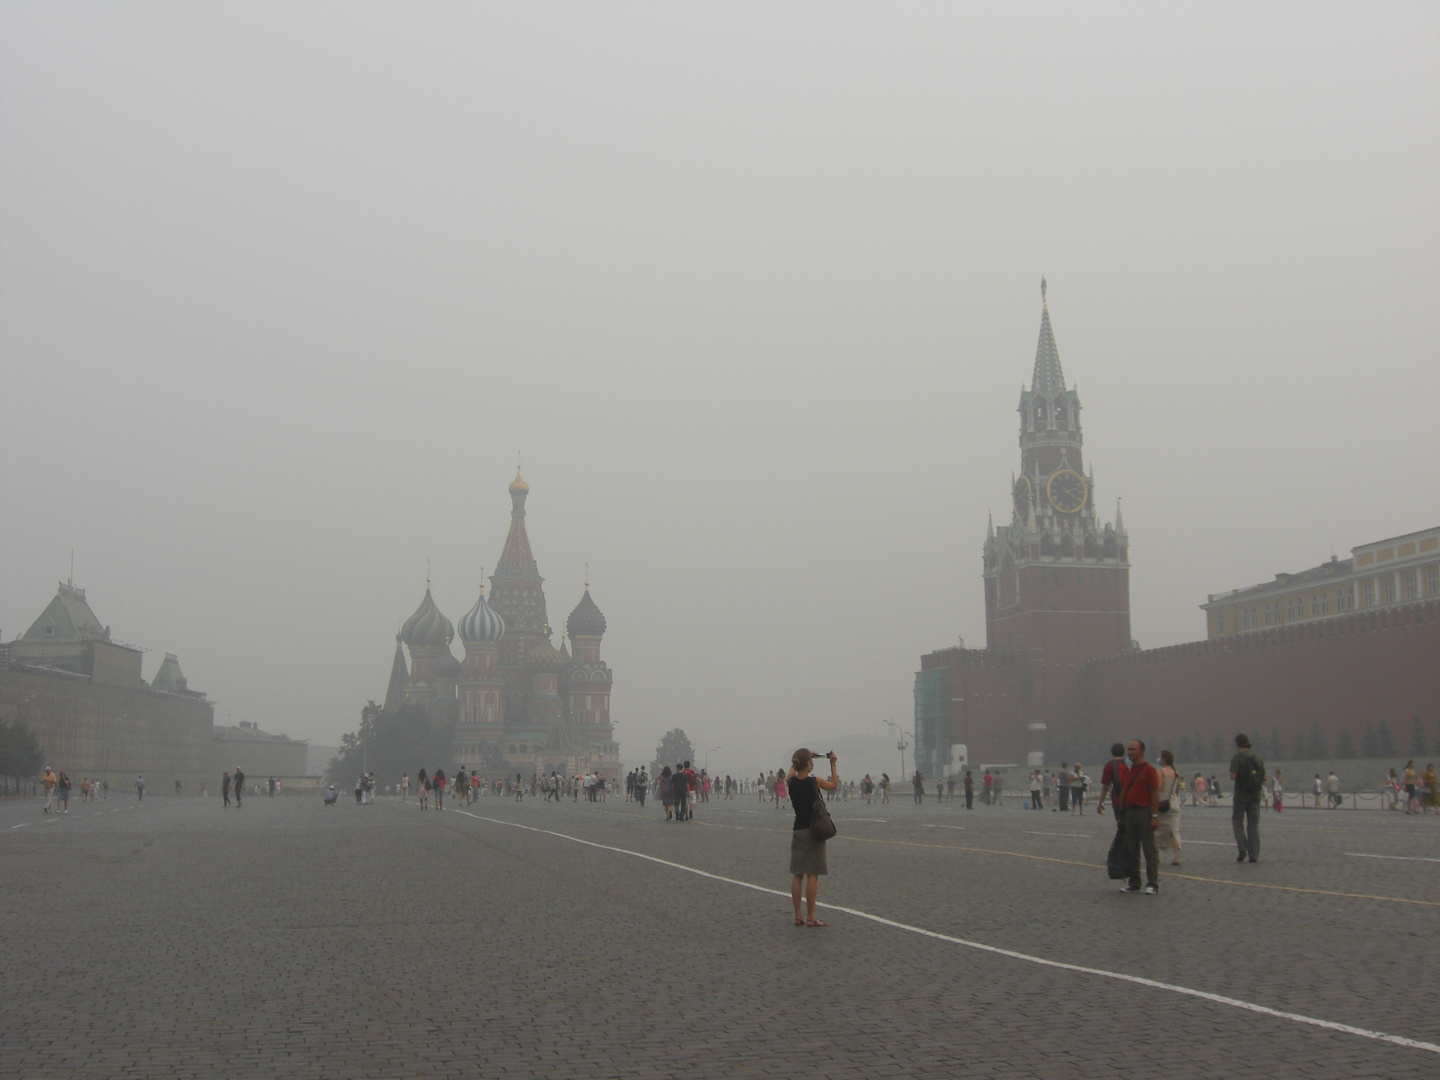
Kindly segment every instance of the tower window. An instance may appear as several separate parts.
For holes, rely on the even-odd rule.
[[[1041,399],[1037,399],[1034,406],[1033,417],[1034,423],[1037,427],[1044,426],[1047,414],[1045,402]]]
[[[1057,427],[1064,427],[1068,425],[1068,413],[1063,398],[1058,400],[1055,405],[1055,422]]]

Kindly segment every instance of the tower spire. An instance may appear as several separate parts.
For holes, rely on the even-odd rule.
[[[1047,286],[1042,276],[1042,315],[1031,388],[1033,392],[1050,395],[1065,389],[1065,382],[1051,323],[1045,296]]]

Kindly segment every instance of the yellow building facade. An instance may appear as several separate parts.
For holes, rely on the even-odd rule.
[[[1273,582],[1211,595],[1202,607],[1206,614],[1208,639],[1232,636],[1369,609],[1380,609],[1440,598],[1440,526],[1355,547],[1349,560],[1336,557],[1318,566],[1295,574],[1279,573]]]

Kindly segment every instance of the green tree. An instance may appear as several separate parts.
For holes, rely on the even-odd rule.
[[[1224,741],[1221,735],[1217,733],[1212,737],[1211,746],[1211,760],[1218,762],[1226,761]]]
[[[1335,757],[1342,759],[1354,759],[1356,755],[1356,747],[1354,739],[1348,728],[1342,730],[1336,744]]]
[[[1424,725],[1420,716],[1418,714],[1413,717],[1412,724],[1409,753],[1414,756],[1421,756],[1429,753],[1429,745]]]
[[[677,728],[667,732],[658,743],[654,760],[651,765],[652,775],[658,775],[661,769],[667,765],[673,767],[678,763],[697,760],[697,756],[689,739],[683,729]]]
[[[1318,760],[1328,757],[1328,747],[1322,731],[1317,722],[1312,725],[1311,730],[1306,740],[1306,753],[1298,756],[1308,758]]]
[[[1397,744],[1387,721],[1381,719],[1376,728],[1376,756],[1384,758],[1396,757],[1399,753]]]
[[[423,707],[412,703],[387,710],[372,700],[362,709],[359,729],[342,736],[341,747],[326,769],[326,781],[347,789],[366,770],[375,774],[380,789],[399,782],[403,773],[414,777],[421,767],[431,772],[440,767],[452,776],[456,770],[453,754],[454,722],[432,720]]]
[[[0,776],[21,779],[32,777],[40,771],[44,754],[36,735],[22,720],[10,722],[0,721]]]
[[[1381,756],[1378,749],[1378,738],[1374,723],[1367,723],[1361,736],[1360,745],[1360,756],[1367,759]]]
[[[1285,757],[1284,745],[1277,728],[1272,728],[1264,756],[1270,761],[1283,761]]]
[[[1305,732],[1298,730],[1294,733],[1293,744],[1293,760],[1304,760],[1307,756],[1307,742]]]

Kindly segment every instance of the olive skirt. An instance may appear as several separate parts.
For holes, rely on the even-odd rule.
[[[815,839],[808,828],[793,830],[790,857],[790,871],[791,875],[814,876],[827,874],[826,849],[826,841]]]

